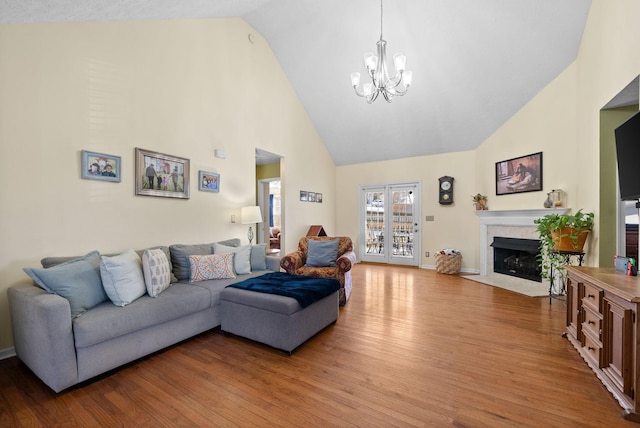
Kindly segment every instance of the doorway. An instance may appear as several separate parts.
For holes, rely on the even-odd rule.
[[[362,261],[417,266],[420,260],[421,243],[419,230],[420,206],[420,184],[416,182],[409,183],[391,184],[375,186],[362,186],[360,194],[360,226],[359,239],[360,245],[359,252],[362,256]]]
[[[257,181],[256,186],[257,200],[257,204],[261,209],[263,218],[263,222],[257,225],[257,243],[267,243],[267,253],[274,254],[283,251],[284,241],[284,203],[281,190],[282,189],[281,166],[283,159],[281,156],[261,149],[256,149],[256,175]]]

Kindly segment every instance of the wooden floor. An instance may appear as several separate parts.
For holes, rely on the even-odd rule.
[[[173,426],[337,426],[382,427],[405,426],[501,427],[639,427],[620,418],[620,407],[561,334],[564,329],[565,307],[564,301],[532,298],[460,278],[412,268],[360,264],[355,267],[353,293],[335,325],[330,326],[290,355],[244,339],[222,336],[219,328],[136,362],[94,382],[56,395],[15,358],[0,361],[0,426],[63,426],[67,427],[116,426],[156,427]]]

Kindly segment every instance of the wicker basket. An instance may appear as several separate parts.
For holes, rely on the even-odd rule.
[[[438,273],[451,274],[459,274],[461,269],[462,257],[460,254],[448,255],[440,253],[436,253],[436,270]]]

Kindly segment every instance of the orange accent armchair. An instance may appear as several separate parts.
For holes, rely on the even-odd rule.
[[[356,256],[353,250],[353,245],[350,237],[312,237],[308,236],[300,239],[298,246],[298,250],[288,254],[281,258],[280,265],[288,274],[301,275],[323,278],[336,278],[340,283],[339,298],[340,306],[345,305],[351,295],[352,283],[351,270],[356,261]],[[308,250],[308,240],[330,240],[339,238],[336,266],[322,267],[311,267],[306,265]]]

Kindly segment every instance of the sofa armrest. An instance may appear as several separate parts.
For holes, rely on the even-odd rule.
[[[356,256],[354,251],[348,251],[338,258],[336,262],[336,266],[337,266],[339,271],[344,272],[350,271],[352,267],[357,261]]]
[[[280,257],[276,256],[266,256],[266,266],[268,270],[273,270],[271,271],[279,272],[280,270],[280,261],[281,261]]]
[[[8,288],[8,295],[16,354],[21,361],[25,364],[46,384],[57,393],[79,382],[78,381],[77,363],[73,335],[71,313],[69,302],[65,298],[47,292],[33,285],[19,285]]]
[[[295,251],[288,254],[283,257],[280,262],[280,266],[289,274],[295,274],[296,270],[304,265],[306,261],[305,255],[300,251]]]

